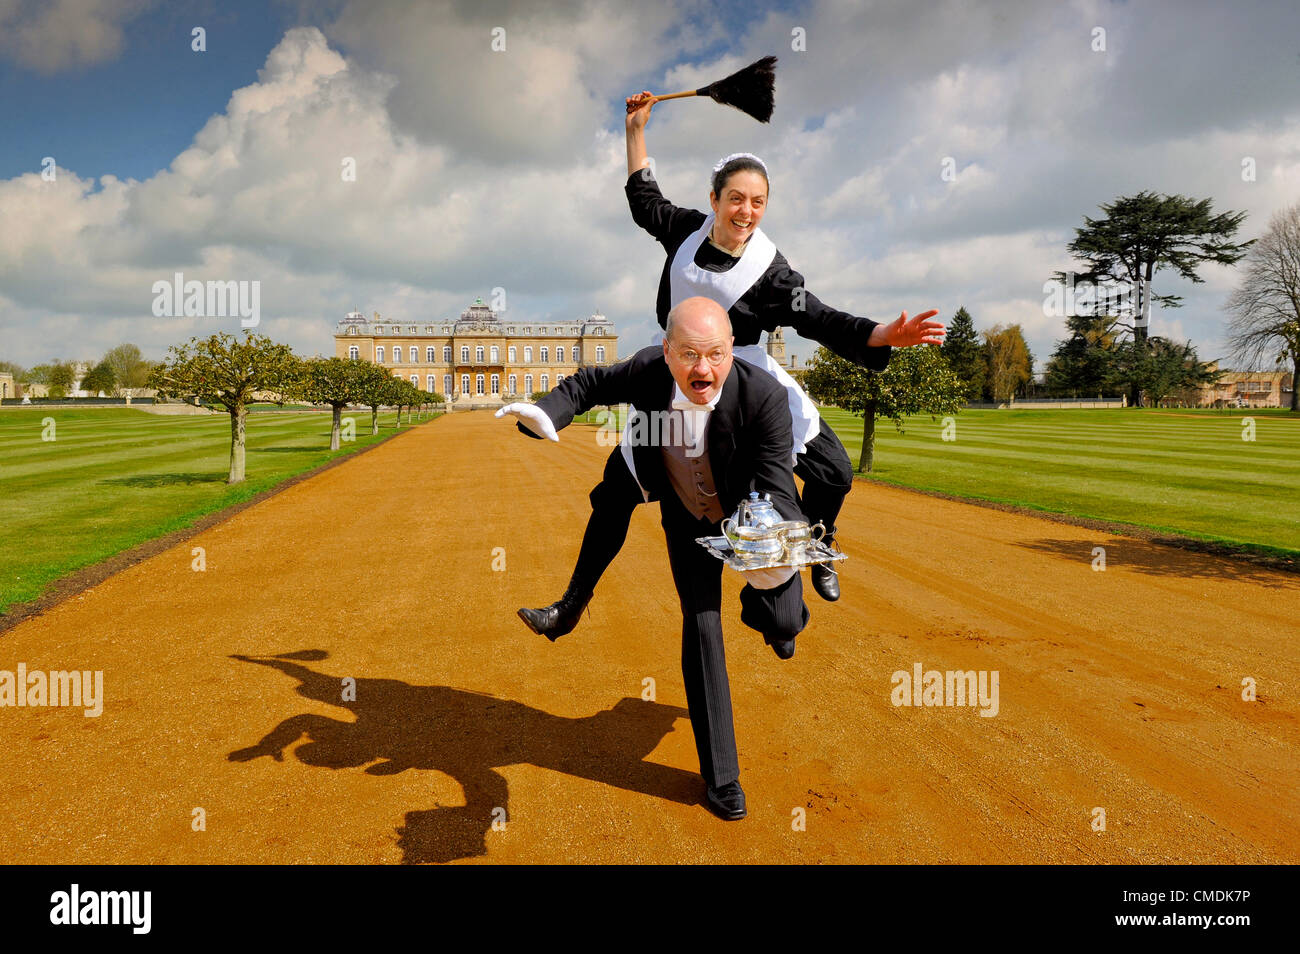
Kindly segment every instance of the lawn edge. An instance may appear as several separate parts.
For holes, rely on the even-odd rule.
[[[247,499],[198,517],[188,525],[142,542],[98,562],[71,572],[49,583],[45,591],[34,600],[11,605],[7,611],[0,614],[0,635],[28,620],[103,582],[111,577],[172,547],[299,483],[380,447],[421,425],[443,417],[445,413],[397,431],[365,447],[332,459],[300,473],[289,477]]]
[[[1021,503],[1013,503],[913,486],[855,472],[854,480],[889,487],[908,492],[1084,528],[1136,539],[1166,547],[1234,559],[1243,559],[1255,566],[1300,576],[1300,552],[1264,544],[1237,542],[1170,528],[1083,516]]]

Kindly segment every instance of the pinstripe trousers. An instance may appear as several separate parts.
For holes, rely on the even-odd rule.
[[[681,660],[689,713],[702,775],[709,787],[719,787],[740,778],[720,613],[723,563],[694,541],[697,537],[720,535],[720,523],[693,517],[674,493],[669,491],[661,500],[661,521],[665,532],[670,563],[683,614]],[[803,600],[801,578],[797,572],[785,585],[769,590],[759,590],[747,585],[741,593],[742,621],[769,639],[791,639],[807,625],[809,614]]]

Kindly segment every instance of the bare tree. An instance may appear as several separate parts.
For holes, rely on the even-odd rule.
[[[1266,233],[1256,241],[1249,255],[1246,274],[1241,284],[1229,297],[1226,306],[1231,315],[1228,340],[1233,360],[1254,370],[1270,364],[1280,367],[1288,359],[1292,366],[1291,411],[1300,410],[1297,386],[1300,382],[1300,202],[1273,215]]]

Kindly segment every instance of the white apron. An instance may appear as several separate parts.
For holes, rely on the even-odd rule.
[[[699,248],[708,236],[716,216],[710,212],[698,231],[686,239],[678,248],[669,271],[671,309],[690,297],[705,297],[715,301],[728,311],[767,271],[776,255],[776,247],[760,229],[756,228],[738,262],[728,271],[715,272],[700,268],[694,260]],[[733,352],[736,357],[767,372],[785,388],[792,420],[793,456],[802,453],[819,432],[819,416],[815,406],[791,376],[760,345],[737,346]],[[637,477],[631,446],[628,441],[629,428],[626,421],[619,449],[632,476]],[[653,337],[652,346],[662,343],[663,335],[661,331]],[[628,405],[628,422],[636,408]],[[645,500],[650,498],[637,479]]]

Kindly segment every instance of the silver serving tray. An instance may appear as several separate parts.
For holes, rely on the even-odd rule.
[[[817,564],[847,560],[847,555],[841,552],[833,551],[820,541],[807,544],[803,560],[795,562],[786,561],[757,565],[747,564],[739,560],[725,536],[696,537],[696,542],[733,569],[742,572],[750,570],[809,566]]]

